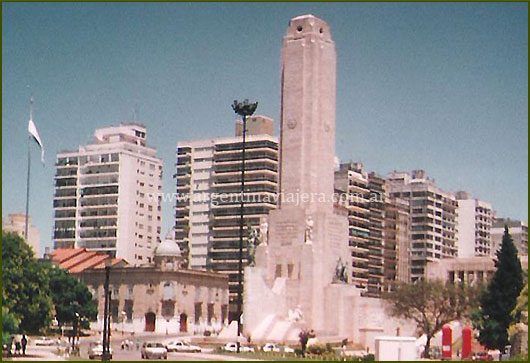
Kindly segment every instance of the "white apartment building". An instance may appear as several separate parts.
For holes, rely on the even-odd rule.
[[[516,247],[517,247],[519,255],[528,255],[528,223],[518,220],[514,220],[507,218],[497,218],[493,223],[491,230],[492,245],[491,250],[491,255],[495,256],[496,252],[501,248],[502,240],[504,234],[505,226],[508,226],[508,230]]]
[[[411,260],[410,265],[411,281],[424,277],[426,263],[444,258],[456,257],[458,252],[458,230],[457,226],[458,202],[453,194],[445,192],[437,186],[434,179],[428,178],[423,170],[415,170],[410,173],[406,172],[392,172],[387,175],[387,179],[391,196],[408,200],[410,205]]]
[[[102,251],[118,258],[125,258],[130,264],[139,265],[152,262],[154,250],[160,241],[161,217],[161,198],[156,194],[162,191],[162,161],[156,157],[156,149],[146,146],[146,127],[135,123],[123,123],[118,126],[114,126],[98,129],[94,132],[94,142],[88,145],[80,146],[78,150],[58,153],[56,167],[54,205],[54,248],[86,248],[90,251]]]
[[[240,201],[242,152],[241,124],[236,122],[236,136],[180,142],[177,144],[176,169],[175,175],[177,195],[175,221],[175,239],[187,257],[190,268],[218,271],[229,275],[230,300],[233,304],[236,293],[239,252]],[[268,215],[269,210],[275,208],[278,188],[278,140],[273,134],[273,120],[263,116],[255,115],[247,119],[247,128],[245,161],[244,253],[243,258],[246,265],[246,239],[249,232],[248,225],[259,229],[261,219]]]
[[[493,212],[491,204],[480,200],[471,198],[467,192],[460,191],[454,194],[458,201],[458,257],[490,256],[491,250],[491,230],[493,219]]]

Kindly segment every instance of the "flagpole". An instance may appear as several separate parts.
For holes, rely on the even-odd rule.
[[[27,243],[29,241],[28,234],[29,209],[29,204],[30,182],[30,175],[31,157],[30,152],[31,136],[32,135],[28,136],[28,141],[27,145],[28,145],[27,149],[28,153],[27,162],[27,178],[26,199],[26,204],[25,229],[25,238]]]
[[[28,134],[27,153],[27,177],[26,200],[26,209],[25,214],[26,212],[25,221],[25,240],[29,243],[28,229],[29,221],[29,204],[30,182],[30,178],[31,156],[30,152],[31,140],[32,136]],[[33,93],[30,98],[30,123],[33,119]]]

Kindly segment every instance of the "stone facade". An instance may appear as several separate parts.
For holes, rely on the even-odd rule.
[[[297,342],[300,329],[313,329],[320,341],[340,341],[346,337],[374,349],[376,335],[393,334],[397,326],[401,326],[403,334],[412,333],[414,327],[386,316],[382,300],[361,296],[361,290],[351,284],[351,254],[348,244],[348,217],[337,208],[334,191],[335,115],[335,78],[336,60],[335,49],[328,24],[312,15],[305,15],[291,19],[282,50],[282,86],[280,168],[280,189],[283,194],[278,209],[269,212],[267,231],[261,230],[261,243],[256,250],[256,267],[246,267],[244,297],[244,332],[254,342],[277,341]]]
[[[439,279],[444,281],[474,283],[475,282],[485,282],[491,278],[496,270],[494,258],[489,256],[476,257],[445,259],[439,261],[426,263],[426,279]],[[519,256],[523,270],[524,271],[528,271],[528,256]]]
[[[98,311],[97,321],[92,324],[93,329],[102,330],[104,311],[104,298],[105,266],[108,261],[111,265],[109,289],[111,293],[111,301],[112,331],[141,332],[201,334],[207,330],[213,333],[219,332],[228,322],[228,276],[218,273],[184,268],[184,260],[176,243],[170,240],[165,240],[157,247],[154,257],[154,263],[150,265],[133,266],[121,259],[114,259],[105,254],[81,249],[60,249],[51,253],[52,262],[68,270],[86,284],[96,300]]]

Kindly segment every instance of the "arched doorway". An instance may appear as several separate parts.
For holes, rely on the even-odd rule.
[[[180,332],[187,332],[187,315],[184,313],[183,312],[180,316]]]
[[[148,332],[154,332],[155,330],[156,315],[152,312],[149,312],[145,314],[145,331]]]

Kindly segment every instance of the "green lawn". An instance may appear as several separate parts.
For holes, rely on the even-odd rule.
[[[237,353],[221,351],[216,351],[215,354],[228,355],[241,358],[256,359],[266,360],[273,361],[340,361],[344,360],[340,356],[332,354],[315,355],[307,354],[306,353],[306,357],[296,356],[291,353],[283,354],[285,353],[263,352],[245,352]],[[347,357],[346,360],[353,361],[359,359],[354,359],[354,357]]]

